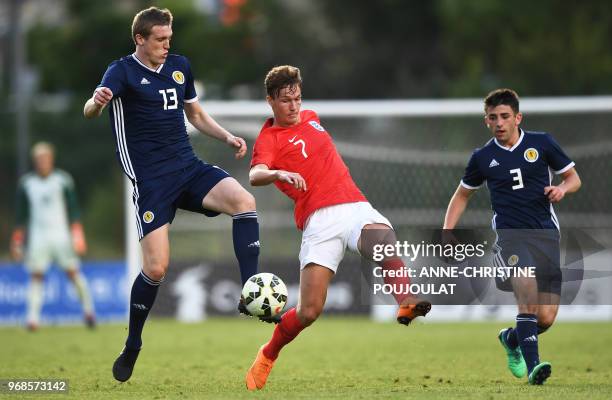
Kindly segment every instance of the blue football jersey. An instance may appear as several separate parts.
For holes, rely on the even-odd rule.
[[[182,56],[169,54],[165,63],[154,69],[147,67],[133,54],[110,63],[98,87],[108,87],[114,94],[109,106],[109,113],[112,128],[115,134],[118,159],[126,175],[131,179],[137,181],[160,176],[186,167],[197,160],[187,134],[184,118],[184,103],[194,102],[198,100],[194,85],[194,81],[188,59]]]
[[[568,157],[550,134],[541,132],[530,132],[521,130],[519,139],[515,145],[510,148],[503,147],[493,138],[483,147],[474,151],[469,161],[460,184],[469,189],[476,189],[486,182],[489,191],[492,208],[494,212],[492,223],[494,229],[559,229],[559,224],[552,205],[544,193],[544,187],[551,185],[553,174],[561,174],[576,165]]]

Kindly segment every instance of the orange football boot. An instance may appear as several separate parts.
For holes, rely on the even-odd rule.
[[[248,390],[258,390],[262,389],[265,385],[268,377],[274,364],[274,361],[267,358],[263,353],[263,349],[265,345],[262,345],[259,350],[257,354],[256,358],[252,365],[247,372],[246,377],[246,385]]]
[[[397,315],[397,320],[399,324],[409,325],[413,319],[420,316],[424,317],[431,309],[431,302],[424,300],[418,300],[411,298],[404,302],[405,304],[400,305]],[[415,304],[410,304],[407,302],[414,302],[417,301]]]

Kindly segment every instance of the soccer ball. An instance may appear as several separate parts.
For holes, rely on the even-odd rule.
[[[242,290],[242,295],[246,308],[252,315],[257,316],[272,317],[280,313],[283,309],[287,301],[287,288],[283,281],[278,277],[271,273],[259,273],[249,278]]]

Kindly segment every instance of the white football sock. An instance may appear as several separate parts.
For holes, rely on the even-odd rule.
[[[40,321],[40,316],[43,300],[43,281],[32,278],[30,280],[27,297],[28,304],[27,305],[27,323],[32,324],[38,325]]]
[[[87,282],[81,273],[77,272],[73,281],[82,304],[83,310],[86,315],[91,315],[94,313],[93,304]]]

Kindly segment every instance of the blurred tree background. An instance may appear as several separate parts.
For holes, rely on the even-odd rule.
[[[306,83],[305,96],[311,99],[422,98],[481,97],[495,87],[506,86],[516,89],[522,96],[612,94],[612,1],[569,2],[562,0],[517,0],[513,1],[449,0],[332,0],[162,0],[155,2],[134,0],[22,0],[26,14],[26,62],[36,81],[29,112],[31,143],[44,138],[58,147],[58,165],[75,176],[93,258],[121,257],[123,249],[122,177],[114,157],[114,141],[107,117],[87,122],[82,116],[82,106],[102,77],[108,63],[134,51],[129,28],[135,11],[153,5],[170,8],[174,15],[172,51],[189,57],[195,76],[203,85],[202,99],[262,99],[264,74],[274,65],[291,64],[301,67]],[[0,258],[7,258],[8,239],[12,225],[16,168],[15,107],[11,89],[11,58],[8,9],[12,0],[0,2],[0,42],[1,46],[0,117]]]

